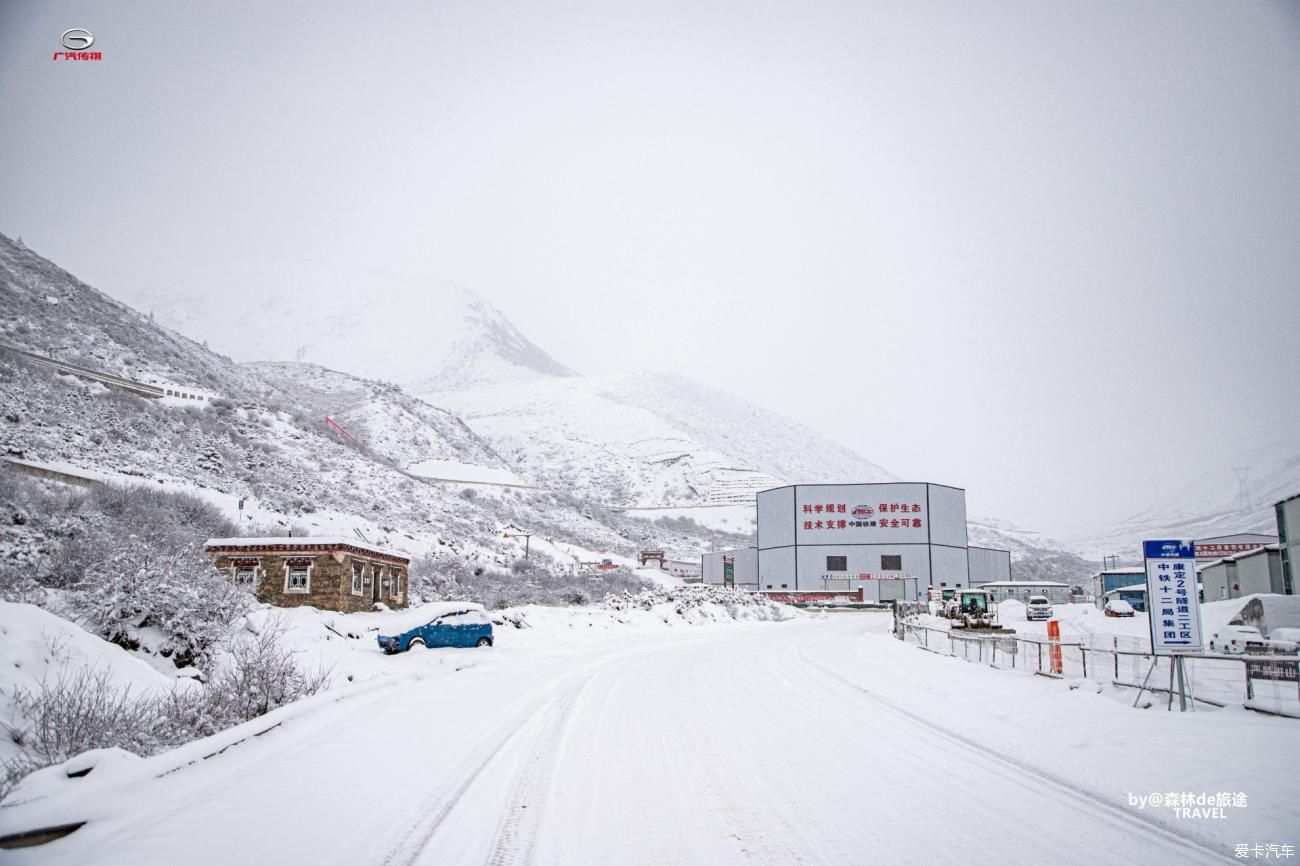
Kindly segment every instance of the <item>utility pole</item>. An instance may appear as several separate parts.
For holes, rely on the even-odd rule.
[[[518,532],[514,533],[504,532],[502,537],[507,539],[512,538],[521,537],[525,538],[525,559],[528,560],[529,556],[531,533],[526,533]]]

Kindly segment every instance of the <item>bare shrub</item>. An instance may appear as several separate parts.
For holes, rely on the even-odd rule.
[[[237,725],[328,687],[330,677],[327,671],[306,671],[297,664],[296,654],[283,644],[283,621],[273,617],[251,640],[237,641],[209,683],[143,695],[112,685],[108,670],[85,668],[63,671],[34,690],[16,686],[12,692],[17,718],[25,720],[21,726],[8,730],[8,736],[22,750],[0,768],[0,801],[23,776],[38,769],[61,763],[88,750],[117,747],[141,756],[149,756]]]
[[[114,687],[108,670],[89,668],[70,670],[65,668],[51,681],[44,681],[36,691],[15,685],[13,695],[17,716],[27,720],[26,726],[11,733],[11,737],[21,746],[28,760],[44,766],[63,762],[76,755],[92,749],[119,747],[138,754],[149,754],[158,746],[159,706],[152,698],[132,694],[131,689]]]
[[[207,685],[213,714],[233,724],[251,719],[304,697],[315,694],[328,686],[330,675],[327,671],[306,671],[296,662],[296,653],[285,646],[283,636],[285,627],[282,619],[277,614],[267,620],[259,632],[249,639],[235,641],[223,664]]]

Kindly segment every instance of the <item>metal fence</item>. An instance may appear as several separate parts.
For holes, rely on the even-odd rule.
[[[1172,658],[1150,654],[1149,646],[1138,638],[1092,635],[1086,639],[1053,641],[1037,636],[951,631],[919,625],[907,610],[898,610],[895,623],[896,637],[929,651],[1001,669],[1058,678],[1081,679],[1145,690],[1170,703],[1174,698]],[[1190,694],[1197,704],[1219,707],[1235,704],[1266,712],[1300,718],[1300,660],[1295,656],[1232,656],[1203,654],[1183,656]]]

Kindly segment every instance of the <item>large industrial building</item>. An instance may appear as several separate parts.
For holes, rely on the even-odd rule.
[[[757,494],[757,547],[705,554],[702,560],[704,582],[772,592],[862,592],[865,600],[915,599],[930,587],[968,587],[994,581],[1010,580],[1010,552],[968,546],[965,490],[931,483],[874,483],[866,484],[794,485],[765,490]]]

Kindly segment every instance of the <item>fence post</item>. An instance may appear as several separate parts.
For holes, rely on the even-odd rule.
[[[1118,643],[1118,636],[1114,636],[1113,639],[1114,673],[1113,682],[1119,682],[1119,666]]]
[[[1037,671],[1041,673],[1042,667],[1042,643],[1037,643],[1038,651],[1038,666]]]
[[[1083,676],[1086,680],[1087,676],[1086,649],[1081,643],[1080,648],[1082,660]]]

